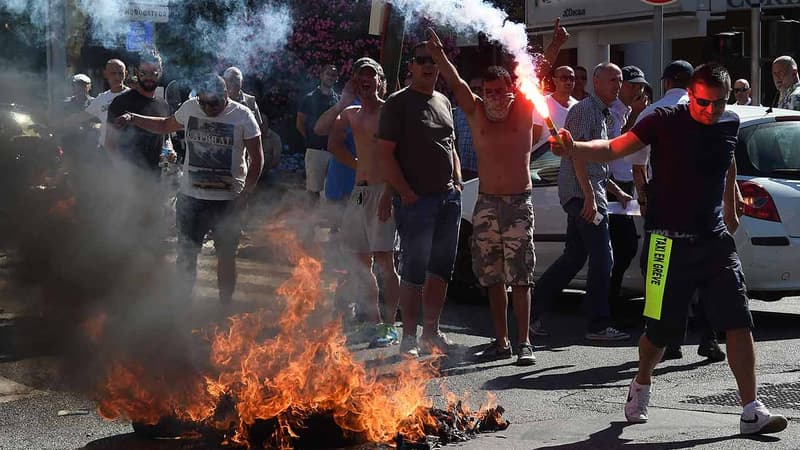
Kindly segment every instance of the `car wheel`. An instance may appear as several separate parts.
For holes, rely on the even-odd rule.
[[[486,289],[480,286],[477,278],[472,269],[471,241],[472,231],[472,224],[462,219],[459,234],[459,238],[454,270],[448,289],[448,298],[459,303],[484,303],[487,298]]]

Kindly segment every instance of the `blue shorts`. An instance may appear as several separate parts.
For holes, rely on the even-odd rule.
[[[461,192],[455,189],[441,194],[420,196],[416,203],[405,206],[401,204],[399,197],[395,196],[393,200],[395,222],[400,240],[400,260],[399,269],[401,280],[404,284],[419,287],[423,286],[426,279],[430,274],[449,282],[453,271],[458,241],[461,216]]]

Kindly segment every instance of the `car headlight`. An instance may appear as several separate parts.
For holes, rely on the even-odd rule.
[[[28,126],[34,124],[31,116],[27,114],[20,113],[11,111],[11,116],[14,121],[21,126]]]

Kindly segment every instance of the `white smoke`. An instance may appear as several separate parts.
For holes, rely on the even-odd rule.
[[[292,32],[293,22],[290,9],[285,5],[280,6],[276,5],[266,4],[254,11],[248,11],[244,8],[237,8],[226,17],[226,22],[221,26],[199,17],[193,25],[199,29],[204,29],[202,47],[227,63],[237,66],[246,73],[258,70],[266,70],[266,57],[284,45]]]
[[[528,50],[528,38],[524,24],[516,23],[508,20],[508,14],[481,0],[391,0],[391,4],[407,15],[414,14],[424,16],[436,24],[448,27],[458,32],[473,33],[484,32],[490,40],[497,41],[512,55],[517,63],[516,73],[520,80],[534,81],[536,77],[533,59]]]

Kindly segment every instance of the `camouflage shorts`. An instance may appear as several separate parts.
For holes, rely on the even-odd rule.
[[[534,282],[533,278],[535,262],[533,235],[534,227],[533,208],[531,192],[521,194],[500,195],[479,194],[473,214],[472,255],[474,272],[483,286],[491,286],[503,283],[510,286],[531,286]]]

